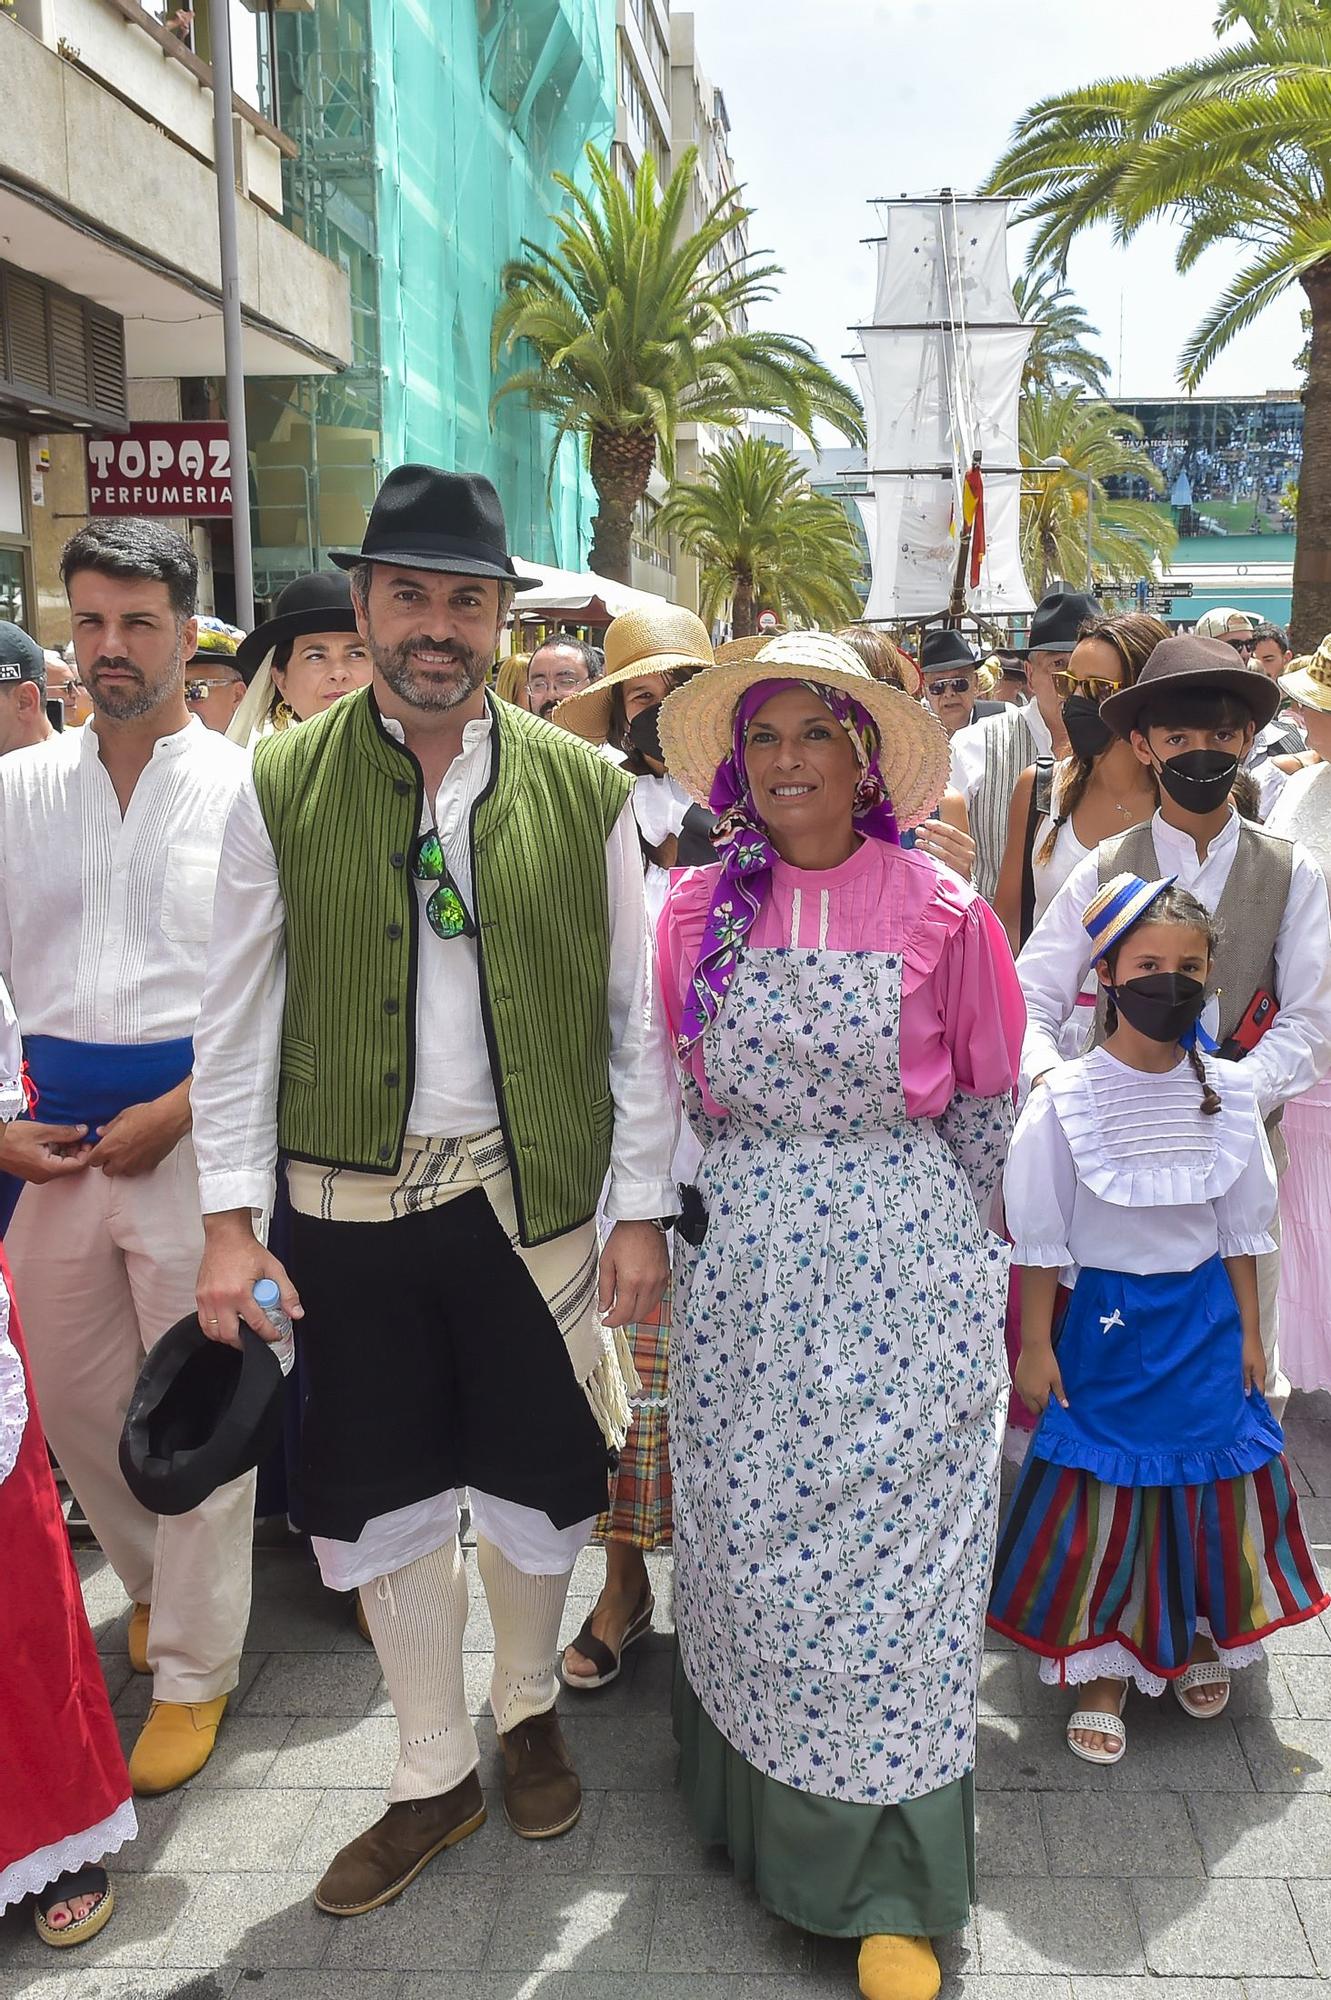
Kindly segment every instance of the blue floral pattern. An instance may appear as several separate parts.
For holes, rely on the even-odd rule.
[[[749,950],[704,1045],[709,1088],[728,1116],[706,1120],[700,1185],[710,1222],[701,1250],[681,1252],[669,1422],[675,1485],[675,1602],[681,1652],[690,1683],[725,1738],[762,1772],[817,1795],[873,1804],[915,1799],[955,1779],[974,1764],[976,1685],[995,1527],[1001,1408],[1007,1397],[1002,1337],[1008,1266],[1005,1246],[982,1226],[966,1169],[988,1183],[1011,1120],[1007,1100],[968,1101],[962,1164],[933,1120],[908,1117],[898,1069],[901,958],[877,954]]]

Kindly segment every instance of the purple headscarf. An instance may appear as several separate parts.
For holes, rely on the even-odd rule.
[[[892,805],[885,791],[879,764],[880,737],[877,726],[862,705],[840,688],[778,676],[755,683],[739,699],[734,714],[731,752],[718,768],[709,798],[712,811],[718,816],[713,838],[723,854],[720,874],[683,1010],[678,1044],[680,1055],[687,1055],[717,1015],[732,980],[749,930],[758,914],[778,856],[752,798],[743,757],[748,726],[759,710],[773,697],[801,686],[821,700],[848,734],[861,774],[852,811],[856,831],[897,846],[901,841]]]

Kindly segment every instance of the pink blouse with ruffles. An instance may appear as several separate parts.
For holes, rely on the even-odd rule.
[[[827,871],[808,871],[777,861],[770,888],[746,941],[748,948],[896,954],[903,956],[900,1061],[907,1112],[914,1117],[939,1117],[958,1092],[983,1098],[1010,1090],[1016,1080],[1025,1021],[1024,1003],[1003,926],[978,893],[920,853],[868,838],[842,865]],[[658,927],[658,973],[667,1021],[675,1036],[716,886],[717,867],[705,867],[676,875]],[[724,1115],[706,1086],[705,1035],[688,1060],[710,1114]]]

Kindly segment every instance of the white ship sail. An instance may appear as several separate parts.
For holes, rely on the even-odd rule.
[[[1020,560],[1018,410],[1021,372],[1034,330],[1017,316],[1007,265],[1008,203],[992,199],[960,199],[948,195],[874,203],[882,232],[876,239],[878,270],[872,323],[857,329],[863,349],[854,359],[866,409],[868,492],[859,505],[873,557],[873,581],[865,618],[882,621],[936,616],[948,609],[956,570],[964,477],[979,452],[984,486],[985,545],[975,585],[966,578],[965,601],[969,613],[1001,618],[1033,608]]]

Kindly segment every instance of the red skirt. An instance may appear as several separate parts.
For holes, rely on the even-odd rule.
[[[28,1407],[17,1456],[7,1477],[0,1477],[0,1752],[0,1909],[40,1889],[63,1873],[100,1861],[136,1833],[129,1781],[50,1468],[7,1267],[0,1249],[0,1286],[9,1294],[8,1339],[17,1354]],[[0,1415],[15,1425],[22,1405],[11,1379],[8,1396],[0,1392]]]

